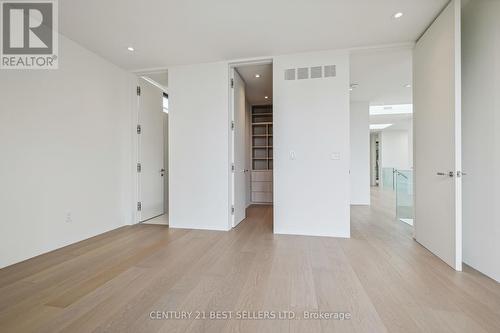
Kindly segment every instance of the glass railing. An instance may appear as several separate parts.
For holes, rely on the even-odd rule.
[[[413,172],[410,170],[395,170],[394,175],[394,179],[396,195],[396,214],[397,218],[403,222],[413,225],[414,214],[413,195]]]
[[[387,190],[394,190],[395,188],[394,179],[395,169],[393,168],[382,168],[382,188],[383,188]]]

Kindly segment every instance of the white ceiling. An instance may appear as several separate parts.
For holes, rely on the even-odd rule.
[[[265,105],[272,104],[273,89],[272,72],[272,64],[262,64],[260,65],[250,65],[237,67],[237,71],[245,82],[246,86],[246,100],[252,105]],[[260,75],[260,79],[255,77],[256,73]],[[268,95],[268,99],[264,98]]]
[[[211,0],[105,0],[59,0],[59,25],[61,33],[124,68],[131,70],[165,68],[170,65],[196,63],[274,55],[308,51],[356,47],[415,41],[449,0],[309,0],[305,1],[279,0]],[[405,15],[399,20],[393,19],[393,14],[400,11]],[[127,46],[133,46],[136,52],[127,51]]]
[[[359,85],[351,91],[351,101],[359,101],[368,102],[372,105],[412,104],[412,89],[404,86],[412,83],[412,51],[411,47],[404,47],[402,48],[394,48],[376,49],[354,52],[351,55],[351,82]]]

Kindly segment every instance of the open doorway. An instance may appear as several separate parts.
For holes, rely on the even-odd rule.
[[[355,166],[351,167],[354,172],[354,177],[368,179],[371,190],[371,197],[395,217],[395,221],[412,225],[414,220],[413,197],[413,127],[412,50],[410,46],[353,51],[351,55],[351,130],[354,135],[363,135],[363,141],[359,141],[359,137],[350,139],[354,145],[368,147],[362,150],[358,146],[353,146],[354,164],[369,163],[369,168],[361,169]],[[356,185],[354,181],[353,192],[357,191]],[[356,157],[357,152],[365,156]],[[360,174],[369,172],[369,176]]]
[[[232,208],[232,227],[236,226],[247,217],[247,209],[253,205],[273,205],[273,199],[273,73],[272,61],[259,61],[259,62],[230,64],[230,104],[232,119],[231,127],[232,131]]]
[[[398,221],[413,225],[414,216],[413,201],[413,117],[412,104],[399,104],[395,105],[370,105],[370,132],[371,140],[375,145],[370,147],[376,151],[370,155],[377,157],[372,162],[371,170],[376,172],[378,180],[375,185],[379,188],[395,207],[394,213]]]
[[[166,71],[142,74],[138,80],[137,95],[138,104],[137,121],[137,197],[137,221],[141,223],[168,225],[168,159],[169,153],[168,128],[169,97],[167,92],[168,76]]]

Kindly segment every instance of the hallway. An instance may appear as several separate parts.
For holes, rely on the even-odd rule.
[[[241,332],[350,332],[500,332],[500,285],[466,266],[464,273],[457,273],[413,240],[411,227],[394,219],[391,206],[382,192],[372,190],[372,207],[358,206],[352,208],[352,239],[272,235],[272,206],[254,206],[249,209],[247,219],[231,232],[172,229],[158,225],[140,225],[125,227],[0,270],[0,332]],[[151,311],[193,311],[193,317],[197,312],[230,311],[246,311],[252,315],[254,311],[293,311],[297,319],[303,316],[303,311],[316,311],[349,313],[351,320],[264,320],[153,319]]]

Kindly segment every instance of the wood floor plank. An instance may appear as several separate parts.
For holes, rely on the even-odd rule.
[[[33,278],[29,277],[8,286],[8,288],[13,288],[18,290],[19,301],[13,304],[11,303],[12,298],[5,302],[1,301],[0,305],[8,304],[0,309],[0,321],[21,313],[28,312],[31,308],[49,303],[55,298],[66,293],[70,290],[74,293],[82,293],[78,289],[81,282],[94,276],[107,269],[111,263],[121,257],[125,258],[135,251],[146,245],[151,241],[155,241],[156,237],[160,237],[155,230],[149,228],[140,231],[133,240],[106,248],[106,250],[93,250],[79,257],[73,257],[65,262],[35,274]],[[19,287],[22,282],[32,282],[26,286]],[[113,248],[112,252],[106,251]]]
[[[124,259],[120,259],[108,266],[105,270],[100,272],[81,282],[76,288],[72,288],[63,294],[48,302],[46,305],[64,308],[71,304],[120,274],[143,259],[155,253],[158,249],[163,248],[168,241],[168,237],[165,237],[150,245],[133,251],[133,253],[129,256],[123,255]]]
[[[147,269],[132,267],[130,269],[116,277],[78,301],[63,309],[61,309],[60,315],[54,318],[50,321],[40,326],[38,331],[42,333],[50,333],[63,331],[65,329],[81,317],[85,316],[85,314],[91,311],[102,303],[109,299],[114,295],[134,287],[134,285],[141,282],[144,277],[149,273]]]
[[[121,332],[125,331],[129,325],[129,321],[134,321],[142,312],[137,309],[150,307],[162,294],[167,292],[172,285],[182,277],[189,266],[195,264],[197,259],[203,254],[211,243],[212,239],[208,237],[203,237],[191,238],[189,234],[168,246],[170,250],[170,257],[165,261],[164,265],[147,269],[148,273],[142,277],[141,282],[134,286],[132,286],[125,292],[118,293],[113,295],[74,322],[63,331],[68,332],[86,332],[90,331]]]

